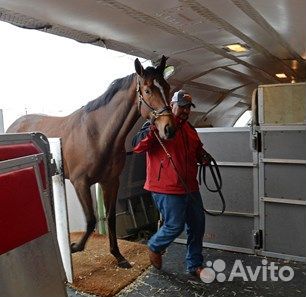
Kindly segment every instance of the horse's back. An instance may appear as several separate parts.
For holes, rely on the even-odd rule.
[[[8,128],[6,132],[9,133],[35,132],[40,132],[44,134],[49,137],[59,137],[61,134],[61,128],[64,118],[60,117],[55,117],[37,114],[28,114],[30,115],[25,115],[19,118]]]

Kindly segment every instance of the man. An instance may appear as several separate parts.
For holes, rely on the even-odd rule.
[[[202,269],[203,258],[202,251],[202,244],[205,228],[205,219],[202,199],[199,190],[197,178],[197,163],[205,163],[207,154],[195,130],[188,121],[191,106],[195,107],[192,101],[192,96],[183,90],[174,93],[171,103],[171,108],[176,120],[177,130],[174,138],[163,142],[166,152],[156,137],[158,133],[154,125],[146,122],[141,129],[133,139],[134,152],[138,153],[142,152],[146,152],[147,156],[147,174],[144,188],[152,192],[152,196],[163,219],[163,225],[150,239],[148,243],[149,257],[152,265],[157,269],[161,269],[162,265],[162,254],[174,239],[179,236],[184,229],[186,223],[187,239],[187,251],[186,258],[187,270],[193,275],[200,277]]]

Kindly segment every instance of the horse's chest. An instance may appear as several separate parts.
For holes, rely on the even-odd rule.
[[[99,159],[97,163],[96,161],[95,167],[95,171],[96,171],[101,175],[102,175],[103,179],[109,178],[113,178],[119,175],[120,175],[121,172],[124,166],[125,160],[125,152],[120,151],[122,152],[115,152],[99,156]]]

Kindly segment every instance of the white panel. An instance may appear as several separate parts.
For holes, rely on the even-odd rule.
[[[0,111],[0,133],[4,133],[4,125],[3,116],[3,112],[1,108]]]
[[[65,180],[67,198],[68,210],[68,216],[70,232],[83,231],[87,230],[86,229],[86,225],[85,216],[80,203],[77,196],[74,188],[72,184],[69,180]]]
[[[68,217],[70,233],[71,232],[85,231],[86,229],[86,221],[84,213],[74,188],[71,182],[67,179],[65,179],[66,193],[68,209]],[[96,199],[95,188],[95,184],[91,186],[91,192],[93,204],[94,210],[96,206],[95,203]]]
[[[51,138],[47,140],[49,140],[50,148],[54,161],[55,159],[57,170],[60,173],[52,177],[54,204],[56,224],[56,228],[57,236],[58,241],[63,264],[68,282],[72,283],[73,279],[72,266],[72,262],[70,248],[69,229],[68,222],[68,218],[65,186],[63,177],[63,173],[61,170],[62,166],[62,162],[61,141],[59,138]]]

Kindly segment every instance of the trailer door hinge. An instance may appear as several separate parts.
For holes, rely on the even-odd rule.
[[[253,233],[253,239],[254,249],[262,249],[263,247],[263,234],[262,230],[254,230]]]
[[[261,134],[256,127],[254,127],[252,128],[251,137],[251,149],[257,151],[257,152],[261,152]]]

